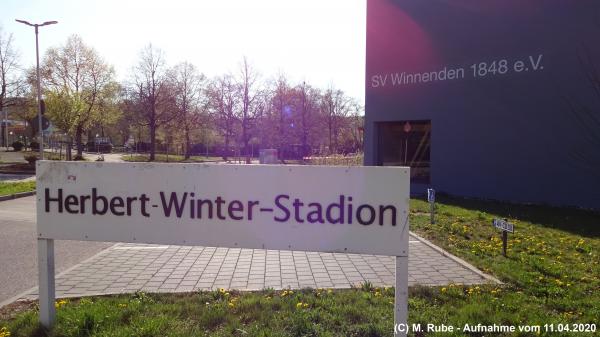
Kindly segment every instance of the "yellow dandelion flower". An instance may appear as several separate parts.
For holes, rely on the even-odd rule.
[[[442,289],[441,287],[441,292],[446,292],[447,289],[444,287]]]
[[[8,329],[7,327],[2,327],[0,330],[0,337],[8,337],[12,334],[11,333]]]
[[[230,302],[229,301],[228,306],[232,308],[235,307],[235,303],[234,302]]]
[[[303,305],[303,303],[302,302],[298,302],[296,305],[297,308],[301,308]]]
[[[59,308],[65,305],[66,303],[67,305],[67,301],[65,300],[60,300],[56,302],[55,303],[55,308]]]

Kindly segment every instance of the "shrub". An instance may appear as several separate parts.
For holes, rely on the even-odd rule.
[[[83,161],[85,160],[83,156],[81,155],[75,155],[73,158],[74,161]]]
[[[36,151],[39,150],[39,143],[34,141],[33,141],[30,143],[30,147],[32,151]]]
[[[19,141],[16,141],[12,143],[13,150],[17,152],[22,150],[24,146],[24,144],[23,143]]]
[[[23,158],[29,163],[30,166],[34,166],[36,161],[38,160],[38,159],[37,155],[31,154],[32,155],[27,155]]]

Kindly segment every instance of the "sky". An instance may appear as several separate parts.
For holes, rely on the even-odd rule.
[[[41,57],[48,47],[63,45],[71,34],[79,34],[87,45],[94,47],[104,59],[115,67],[118,80],[126,80],[131,74],[141,49],[150,43],[164,51],[169,65],[188,60],[209,77],[226,73],[237,73],[242,59],[245,55],[265,80],[282,73],[288,76],[293,84],[304,81],[320,88],[335,87],[364,103],[366,18],[366,0],[188,0],[0,0],[0,26],[5,33],[12,33],[24,67],[35,65],[35,37],[34,28],[15,22],[15,18],[35,23],[56,20],[58,24],[40,28],[39,40]]]

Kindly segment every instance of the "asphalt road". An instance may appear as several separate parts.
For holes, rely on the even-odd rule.
[[[37,267],[37,250],[35,204],[35,196],[0,202],[0,302],[5,301],[38,284]],[[112,243],[55,240],[55,266],[57,274],[109,247]]]

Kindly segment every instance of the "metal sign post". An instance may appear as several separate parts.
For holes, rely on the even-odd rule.
[[[506,257],[507,257],[507,244],[508,236],[507,231],[502,231],[503,249],[503,256]]]
[[[435,209],[435,190],[433,189],[427,189],[427,193],[428,201],[430,205],[430,223],[433,224],[435,223],[435,217],[434,219]]]
[[[402,337],[407,336],[407,330],[402,331],[395,327],[402,326],[408,326],[408,256],[396,256],[395,285],[394,315],[394,337]]]
[[[514,233],[514,225],[508,222],[507,219],[494,219],[492,223],[494,227],[502,230],[503,252],[503,256],[507,258],[507,250],[508,232],[513,233]]]
[[[54,252],[54,239],[49,239],[39,238],[37,243],[38,247],[38,263],[39,285],[39,318],[42,325],[46,327],[50,327],[54,321],[55,315],[55,275]]]

